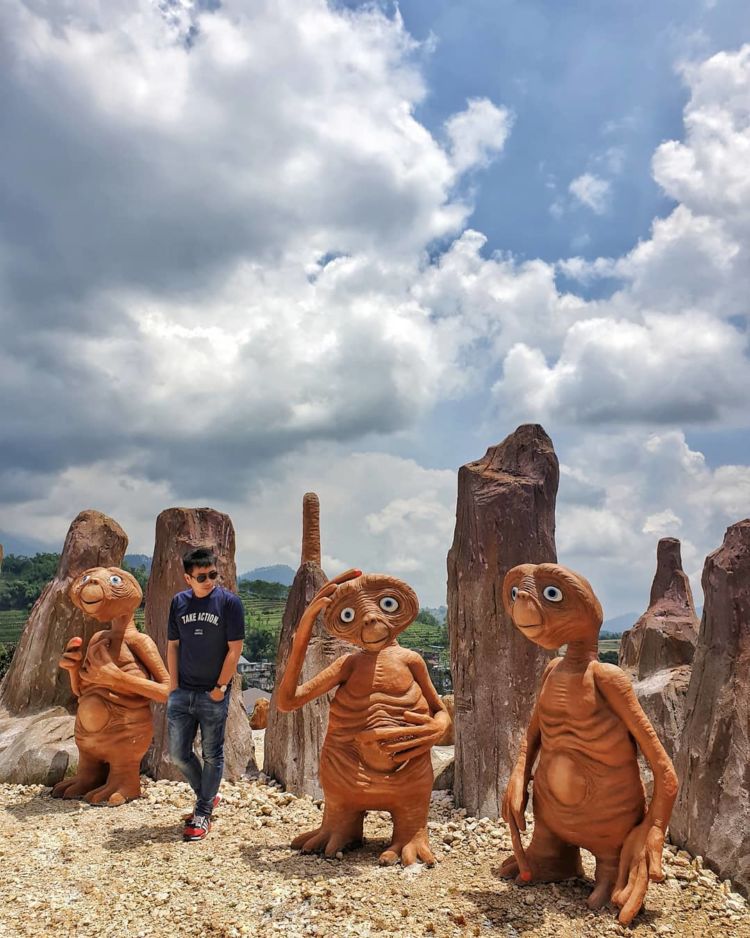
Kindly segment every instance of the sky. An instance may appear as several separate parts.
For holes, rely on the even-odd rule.
[[[701,567],[730,524],[750,515],[748,315],[750,311],[750,12],[744,0],[673,0],[603,4],[587,0],[403,0],[399,5],[309,0],[6,0],[0,4],[0,138],[0,541],[8,553],[59,549],[72,518],[85,507],[107,512],[126,529],[132,552],[152,554],[155,518],[166,507],[209,505],[232,515],[240,568],[299,561],[302,494],[320,494],[324,568],[331,576],[350,566],[402,576],[431,607],[445,603],[446,561],[455,523],[456,472],[525,422],[540,422],[552,437],[562,468],[557,513],[558,559],[590,579],[609,617],[646,609],[659,537],[678,536],[699,605]]]

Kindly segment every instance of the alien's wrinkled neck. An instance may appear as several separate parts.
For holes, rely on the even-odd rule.
[[[585,670],[592,661],[597,660],[598,656],[598,636],[594,636],[574,641],[568,643],[564,659],[566,666],[575,670]]]

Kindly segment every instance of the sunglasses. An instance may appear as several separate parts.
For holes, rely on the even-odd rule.
[[[204,583],[207,579],[214,580],[218,577],[218,570],[212,570],[207,573],[202,573],[195,576],[190,575],[192,579],[199,583]]]

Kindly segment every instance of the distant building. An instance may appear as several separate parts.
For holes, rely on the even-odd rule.
[[[237,667],[237,671],[242,675],[246,675],[253,667],[252,663],[248,661],[245,657],[241,655],[238,661]]]

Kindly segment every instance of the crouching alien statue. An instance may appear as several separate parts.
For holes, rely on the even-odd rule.
[[[58,783],[52,790],[53,797],[82,798],[92,804],[119,805],[140,795],[140,763],[152,740],[153,728],[150,701],[166,702],[169,688],[168,673],[153,640],[136,629],[133,617],[142,600],[142,589],[130,573],[114,567],[88,569],[73,581],[68,595],[75,606],[101,623],[111,622],[111,626],[95,633],[90,640],[84,654],[81,637],[75,636],[68,643],[59,665],[68,671],[73,692],[79,700],[74,733],[80,756],[77,774]]]
[[[504,861],[500,873],[521,882],[553,882],[583,875],[579,848],[590,850],[596,859],[595,886],[586,903],[595,910],[612,900],[620,908],[619,923],[629,924],[641,908],[650,880],[662,881],[662,846],[678,787],[674,768],[638,701],[627,676],[619,667],[598,661],[598,637],[603,611],[587,580],[563,566],[547,563],[519,565],[508,572],[503,583],[503,604],[519,632],[547,650],[567,645],[566,654],[551,661],[544,672],[536,705],[504,797],[502,812],[511,829],[514,853]],[[524,851],[518,830],[524,830],[528,788],[537,754],[540,759],[533,777],[534,830],[530,845]],[[638,766],[637,745],[653,770],[654,788],[648,809]]]
[[[291,847],[306,852],[322,851],[329,857],[348,846],[362,844],[364,816],[367,810],[389,811],[393,820],[392,842],[380,856],[380,863],[410,865],[419,859],[431,866],[434,862],[427,834],[427,818],[433,779],[430,751],[446,732],[451,720],[430,679],[424,660],[415,652],[399,646],[396,637],[414,621],[419,610],[417,596],[407,584],[395,578],[350,570],[324,585],[306,609],[297,628],[285,673],[279,684],[277,706],[282,711],[291,711],[337,687],[331,704],[328,727],[320,758],[320,781],[326,799],[321,827],[296,836]],[[298,687],[299,676],[316,617],[322,610],[325,627],[334,636],[359,647],[359,651],[341,657],[312,679]]]

